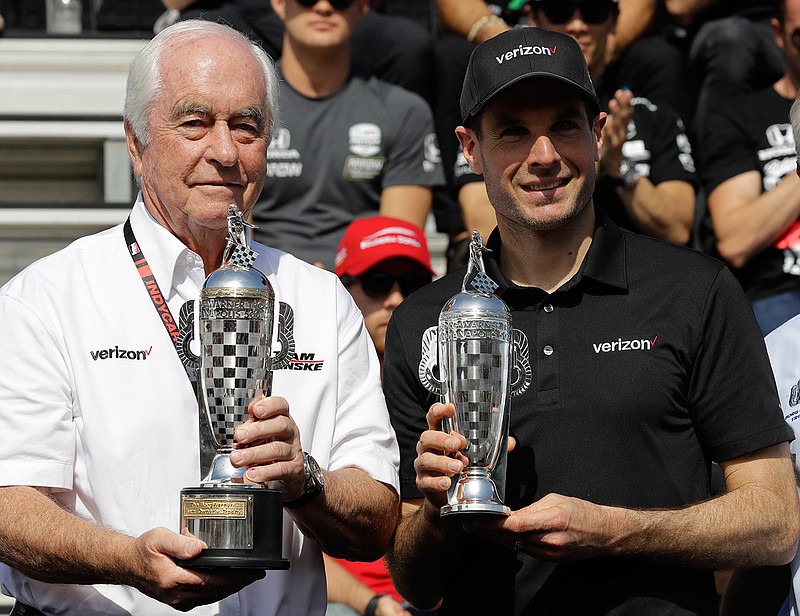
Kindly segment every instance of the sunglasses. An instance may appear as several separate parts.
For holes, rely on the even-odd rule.
[[[541,9],[550,23],[561,25],[567,23],[571,18],[575,10],[579,10],[582,19],[588,24],[598,25],[605,22],[616,8],[616,2],[609,0],[600,1],[594,0],[588,0],[577,4],[560,0],[536,0],[530,3],[533,8]]]
[[[347,9],[354,4],[355,0],[328,0],[329,4],[337,11],[343,11]],[[306,8],[311,8],[315,6],[319,0],[296,0],[298,4]]]
[[[397,282],[404,298],[432,281],[431,276],[424,274],[404,274],[396,275],[380,271],[369,271],[356,277],[348,276],[342,276],[342,283],[347,287],[357,280],[361,283],[364,293],[371,298],[378,299],[386,297],[391,291]]]
[[[792,32],[790,36],[792,44],[794,45],[796,49],[800,50],[800,26]]]

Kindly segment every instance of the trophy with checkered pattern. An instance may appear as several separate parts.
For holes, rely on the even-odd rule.
[[[443,401],[455,405],[455,417],[443,426],[446,431],[454,430],[465,437],[467,445],[461,452],[468,460],[468,464],[448,491],[448,503],[440,509],[443,516],[458,513],[508,515],[510,509],[502,503],[505,485],[505,458],[507,447],[510,398],[510,381],[512,354],[512,333],[511,314],[505,303],[493,293],[498,285],[485,274],[482,256],[483,246],[480,234],[473,230],[468,267],[461,292],[450,298],[441,311],[438,326],[439,366],[443,390]]]
[[[216,450],[208,472],[198,488],[186,488],[181,491],[181,527],[208,544],[198,557],[178,564],[193,568],[229,567],[275,569],[286,569],[290,564],[281,557],[282,539],[282,494],[258,484],[244,484],[244,468],[234,468],[229,459],[235,445],[234,430],[248,418],[248,407],[251,400],[271,395],[271,349],[274,309],[274,293],[267,278],[252,266],[257,255],[248,245],[245,229],[247,225],[234,205],[230,205],[228,217],[229,235],[222,266],[207,277],[200,295],[199,310],[200,363],[198,378],[198,392]]]

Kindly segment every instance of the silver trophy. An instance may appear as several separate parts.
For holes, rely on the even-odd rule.
[[[512,324],[510,311],[504,302],[492,292],[498,287],[485,273],[482,255],[483,248],[480,233],[473,231],[467,272],[460,292],[447,301],[440,314],[438,328],[439,362],[444,402],[455,405],[455,417],[443,426],[446,431],[454,430],[465,437],[468,446],[461,452],[468,460],[468,464],[448,492],[448,503],[440,510],[441,516],[459,513],[508,515],[510,510],[503,503],[510,400],[510,378],[512,365]]]
[[[271,395],[271,347],[274,313],[274,293],[267,278],[252,266],[257,255],[248,245],[245,228],[247,224],[234,205],[230,205],[228,216],[229,236],[221,267],[210,274],[204,283],[199,302],[199,331],[200,347],[198,393],[213,442],[214,454],[200,486],[181,490],[181,527],[208,545],[196,559],[178,561],[183,566],[195,568],[226,567],[274,569],[287,569],[290,563],[281,557],[282,539],[282,493],[257,484],[245,484],[243,478],[245,468],[234,468],[229,457],[235,446],[234,430],[248,418],[248,407],[251,400]]]

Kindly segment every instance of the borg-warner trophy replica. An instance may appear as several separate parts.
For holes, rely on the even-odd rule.
[[[470,258],[461,291],[446,302],[440,314],[438,328],[439,362],[444,402],[455,405],[455,417],[442,427],[447,431],[454,430],[465,437],[468,446],[460,452],[468,459],[468,464],[448,491],[448,502],[440,511],[442,516],[458,513],[508,515],[510,509],[501,502],[505,491],[505,457],[507,450],[510,398],[510,381],[512,358],[512,327],[510,310],[500,298],[492,293],[499,286],[485,274],[482,253],[482,237],[474,230],[470,246]],[[468,281],[472,289],[467,291]]]
[[[272,374],[270,370],[274,306],[274,294],[270,283],[260,271],[251,267],[257,254],[249,247],[245,229],[247,224],[235,205],[230,205],[228,216],[229,236],[223,258],[223,265],[208,276],[201,291],[199,303],[199,335],[201,348],[198,379],[198,393],[213,439],[214,455],[209,468],[199,487],[186,488],[181,491],[181,527],[208,545],[196,558],[176,561],[182,566],[193,568],[239,568],[288,569],[289,561],[281,557],[283,509],[281,491],[243,482],[244,468],[235,468],[228,458],[235,445],[234,430],[248,418],[248,405],[254,399],[270,395]]]

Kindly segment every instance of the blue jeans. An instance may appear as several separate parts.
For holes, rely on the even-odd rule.
[[[800,292],[787,292],[757,300],[752,303],[752,307],[763,335],[765,336],[772,331],[796,315],[800,314]]]

